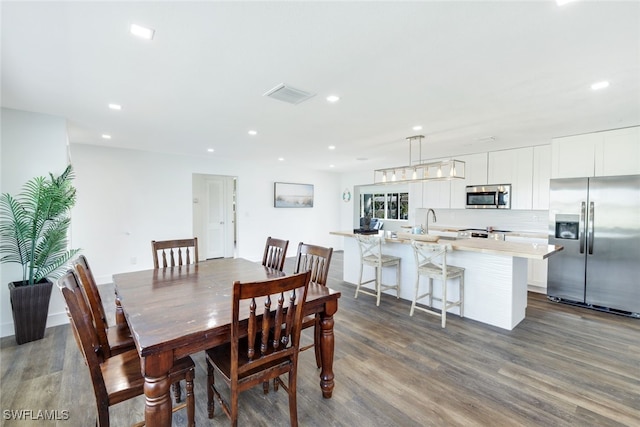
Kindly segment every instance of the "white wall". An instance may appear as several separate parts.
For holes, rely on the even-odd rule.
[[[237,186],[238,256],[261,262],[266,236],[272,236],[290,240],[289,256],[293,256],[299,241],[337,248],[343,242],[341,238],[329,235],[329,231],[340,229],[340,208],[342,192],[339,175],[302,169],[283,163],[248,164],[204,155],[200,157],[181,156],[78,144],[71,144],[72,161],[77,175],[78,202],[75,209],[72,227],[75,246],[81,247],[89,260],[99,283],[109,282],[114,273],[152,268],[151,240],[168,239],[193,235],[192,226],[192,173],[238,176]],[[273,207],[273,181],[314,184],[314,208],[284,208]]]
[[[0,154],[1,162],[0,185],[1,193],[17,194],[25,182],[36,176],[47,176],[50,172],[56,174],[63,172],[67,164],[67,148],[68,142],[65,118],[1,108],[1,131]],[[12,314],[7,283],[22,280],[22,270],[18,264],[0,264],[0,336],[14,335]],[[60,293],[55,288],[52,293],[49,312],[48,327],[68,321],[64,309],[64,302]]]

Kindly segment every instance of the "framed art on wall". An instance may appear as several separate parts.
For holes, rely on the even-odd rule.
[[[309,208],[313,207],[314,197],[314,186],[311,184],[300,184],[292,183],[274,182],[274,208]]]

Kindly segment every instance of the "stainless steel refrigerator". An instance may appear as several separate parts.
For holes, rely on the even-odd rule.
[[[593,308],[611,311],[640,318],[640,175],[586,178],[556,179],[550,181],[549,244],[559,244],[564,246],[564,250],[550,257],[548,261],[548,272],[547,295],[552,300],[580,304]]]

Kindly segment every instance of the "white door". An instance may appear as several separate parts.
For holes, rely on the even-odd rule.
[[[211,178],[206,180],[207,207],[206,214],[206,259],[224,257],[225,231],[226,231],[225,222],[225,188],[223,179]]]
[[[199,174],[193,174],[193,198],[194,202],[193,217],[193,224],[194,236],[198,237],[200,260],[234,256],[235,234],[235,211],[234,207],[235,187],[235,177]]]

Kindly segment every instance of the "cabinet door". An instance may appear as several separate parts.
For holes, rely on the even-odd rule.
[[[541,210],[547,210],[549,207],[549,189],[551,174],[551,145],[533,146],[533,178],[532,201],[532,209]]]
[[[451,181],[451,196],[450,207],[453,209],[464,209],[466,204],[466,185],[478,185],[487,184],[487,153],[479,153],[476,154],[454,157],[458,160],[465,161],[465,179],[455,179]]]
[[[450,195],[451,181],[427,181],[423,183],[423,207],[428,208],[439,208],[450,209]]]
[[[552,163],[551,178],[564,178],[587,177],[594,176],[595,158],[595,154],[596,146],[601,146],[603,137],[602,132],[596,133],[557,138],[552,139]]]
[[[488,184],[512,184],[511,209],[532,209],[533,167],[533,147],[526,147],[524,148],[498,151],[489,153],[488,170]]]
[[[632,127],[630,128],[618,129],[606,132],[602,132],[602,140],[600,145],[596,146],[595,167],[595,176],[629,175],[636,174],[640,174],[640,127]]]

